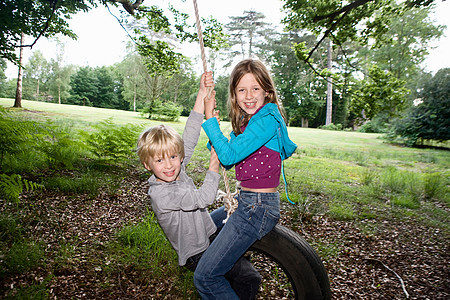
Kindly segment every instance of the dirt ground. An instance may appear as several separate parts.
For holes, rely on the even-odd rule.
[[[86,200],[88,196],[72,196],[41,192],[35,195],[26,195],[21,199],[22,215],[23,220],[27,225],[26,230],[33,238],[45,242],[48,254],[65,240],[69,243],[76,243],[77,250],[68,266],[57,268],[58,261],[49,260],[46,265],[25,273],[4,278],[0,286],[0,297],[5,298],[19,287],[45,282],[51,299],[174,299],[170,292],[174,287],[173,281],[163,276],[157,280],[145,280],[131,268],[126,268],[116,278],[112,279],[105,285],[102,271],[94,262],[104,260],[105,245],[115,237],[114,233],[125,224],[140,220],[145,213],[149,203],[145,194],[147,189],[146,183],[136,175],[128,178],[122,184],[121,192],[114,195],[101,194],[94,200]],[[311,245],[320,246],[326,255],[323,261],[329,276],[333,299],[450,299],[449,248],[449,235],[438,230],[421,225],[412,220],[407,222],[369,220],[361,221],[337,221],[324,216],[313,216],[301,222],[287,203],[282,210],[282,224],[296,231],[306,239]],[[0,201],[0,211],[11,209],[11,205]],[[40,217],[37,223],[33,218],[37,213]]]

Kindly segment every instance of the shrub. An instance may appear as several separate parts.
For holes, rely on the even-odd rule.
[[[420,207],[420,203],[417,198],[403,195],[398,197],[395,196],[391,201],[392,204],[397,206],[404,207],[412,209],[416,209]]]
[[[440,173],[430,173],[432,174],[428,174],[425,176],[424,185],[424,193],[426,198],[431,199],[437,197],[439,197],[445,189],[446,188],[442,178],[442,174]]]
[[[5,109],[1,108],[0,109],[0,170],[2,169],[5,156],[7,155],[11,155],[33,149],[34,138],[32,138],[33,133],[39,132],[39,128],[38,124],[32,121],[22,119],[9,113]]]
[[[375,170],[371,168],[364,168],[359,172],[360,182],[364,185],[369,185],[373,182],[378,178],[378,172]]]
[[[338,131],[342,130],[343,127],[342,124],[337,124],[329,123],[331,124],[321,126],[319,127],[320,129],[331,130]]]
[[[141,111],[143,114],[149,114],[149,119],[165,121],[178,121],[179,118],[183,109],[179,106],[172,102],[164,102],[164,103],[160,100],[155,100],[152,105],[145,109]]]
[[[13,217],[2,214],[1,216],[0,214],[0,239],[1,243],[9,244],[19,240],[22,238],[22,229],[18,224],[17,220]]]
[[[47,190],[53,190],[64,193],[76,193],[83,194],[96,195],[103,182],[103,181],[99,174],[91,172],[87,172],[79,177],[72,177],[64,176],[50,177],[46,179],[44,184]]]
[[[392,141],[400,141],[404,143],[408,146],[412,146],[419,145],[428,140],[442,141],[446,141],[450,139],[450,88],[450,68],[446,68],[438,71],[434,77],[425,83],[420,94],[422,103],[410,108],[407,113],[402,119],[398,119],[394,122],[390,132],[388,133],[387,138]]]

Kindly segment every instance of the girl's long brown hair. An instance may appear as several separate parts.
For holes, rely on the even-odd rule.
[[[241,127],[248,123],[251,116],[246,113],[239,106],[236,100],[236,87],[243,76],[249,73],[253,74],[256,80],[267,94],[265,98],[264,104],[273,103],[277,105],[280,112],[285,120],[285,116],[283,107],[277,96],[275,85],[269,72],[265,66],[261,61],[252,59],[245,59],[237,64],[230,75],[228,105],[229,115],[234,133],[238,135],[242,133]]]

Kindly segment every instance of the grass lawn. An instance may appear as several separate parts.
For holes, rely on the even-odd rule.
[[[372,210],[372,206],[388,205],[394,207],[402,207],[403,202],[420,202],[434,197],[447,206],[450,202],[448,193],[450,169],[450,152],[444,150],[408,148],[385,143],[380,134],[376,134],[342,131],[331,131],[318,129],[289,127],[289,136],[298,146],[295,155],[284,162],[289,194],[298,202],[313,202],[307,208],[316,213],[325,213],[334,205],[343,205],[357,215],[363,211]],[[102,121],[109,120],[118,125],[133,124],[152,126],[161,122],[147,119],[138,112],[122,111],[116,110],[22,100],[23,108],[16,111],[39,118],[70,121],[75,128],[89,130],[91,126]],[[194,157],[198,157],[198,163],[205,165],[208,161],[204,145],[207,140],[203,130]],[[179,122],[166,122],[181,133],[187,117],[180,117]],[[13,100],[0,98],[0,106],[11,107]],[[222,131],[227,133],[232,130],[229,122],[221,122]],[[315,194],[320,194],[320,202],[313,198]],[[231,169],[228,173],[230,178],[235,177]],[[285,189],[282,183],[280,191]],[[443,227],[449,227],[443,222]]]

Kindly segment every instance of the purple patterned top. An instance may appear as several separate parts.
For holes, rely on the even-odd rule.
[[[270,188],[277,187],[280,181],[281,167],[281,158],[279,153],[263,146],[235,166],[236,179],[240,181],[240,186],[247,188]],[[243,133],[245,131],[245,127],[241,127]]]
[[[281,167],[281,158],[279,153],[263,146],[261,148],[236,165],[235,169],[236,175],[236,179],[240,181],[242,187],[251,188],[268,188],[277,187],[280,181]]]

